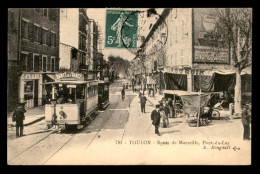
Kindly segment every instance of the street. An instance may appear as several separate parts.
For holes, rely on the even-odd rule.
[[[230,156],[225,156],[226,160],[231,160],[233,164],[242,163],[250,163],[250,150],[251,142],[246,141],[242,141],[243,127],[240,119],[227,119],[215,120],[208,126],[198,127],[189,127],[184,118],[180,117],[176,118],[170,118],[170,124],[168,128],[160,128],[161,136],[154,135],[154,126],[151,126],[150,114],[155,107],[148,99],[146,106],[146,113],[141,113],[138,94],[131,91],[131,89],[127,89],[124,101],[122,101],[121,96],[122,81],[118,80],[110,85],[110,104],[104,111],[100,111],[96,118],[86,127],[81,130],[72,130],[64,132],[57,131],[53,128],[47,130],[44,120],[30,126],[25,127],[25,136],[18,138],[14,138],[15,134],[15,127],[8,130],[8,140],[7,159],[9,165],[100,165],[135,164],[139,165],[144,164],[184,164],[183,161],[189,162],[191,160],[193,164],[207,163],[208,156],[211,156],[211,163],[226,164],[218,159],[229,150]],[[235,160],[242,155],[245,160]],[[196,140],[197,143],[188,143]],[[192,158],[189,153],[193,153]],[[220,147],[226,147],[221,149]]]

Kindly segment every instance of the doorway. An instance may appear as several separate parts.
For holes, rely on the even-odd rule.
[[[38,80],[35,80],[35,84],[34,95],[34,107],[37,107],[38,105]]]

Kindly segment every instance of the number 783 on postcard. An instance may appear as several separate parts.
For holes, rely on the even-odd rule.
[[[139,14],[134,11],[118,10],[106,10],[106,26],[105,47],[108,48],[136,48],[137,46],[137,35],[138,15]]]

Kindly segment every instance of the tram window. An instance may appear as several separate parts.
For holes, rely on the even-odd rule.
[[[76,97],[78,99],[85,99],[84,88],[83,87],[79,87],[77,88],[76,89],[76,94],[77,92]]]

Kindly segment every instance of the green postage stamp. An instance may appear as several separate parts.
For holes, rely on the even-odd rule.
[[[108,48],[136,48],[137,46],[137,35],[138,15],[139,14],[134,11],[118,10],[106,10],[106,28],[105,47]]]

